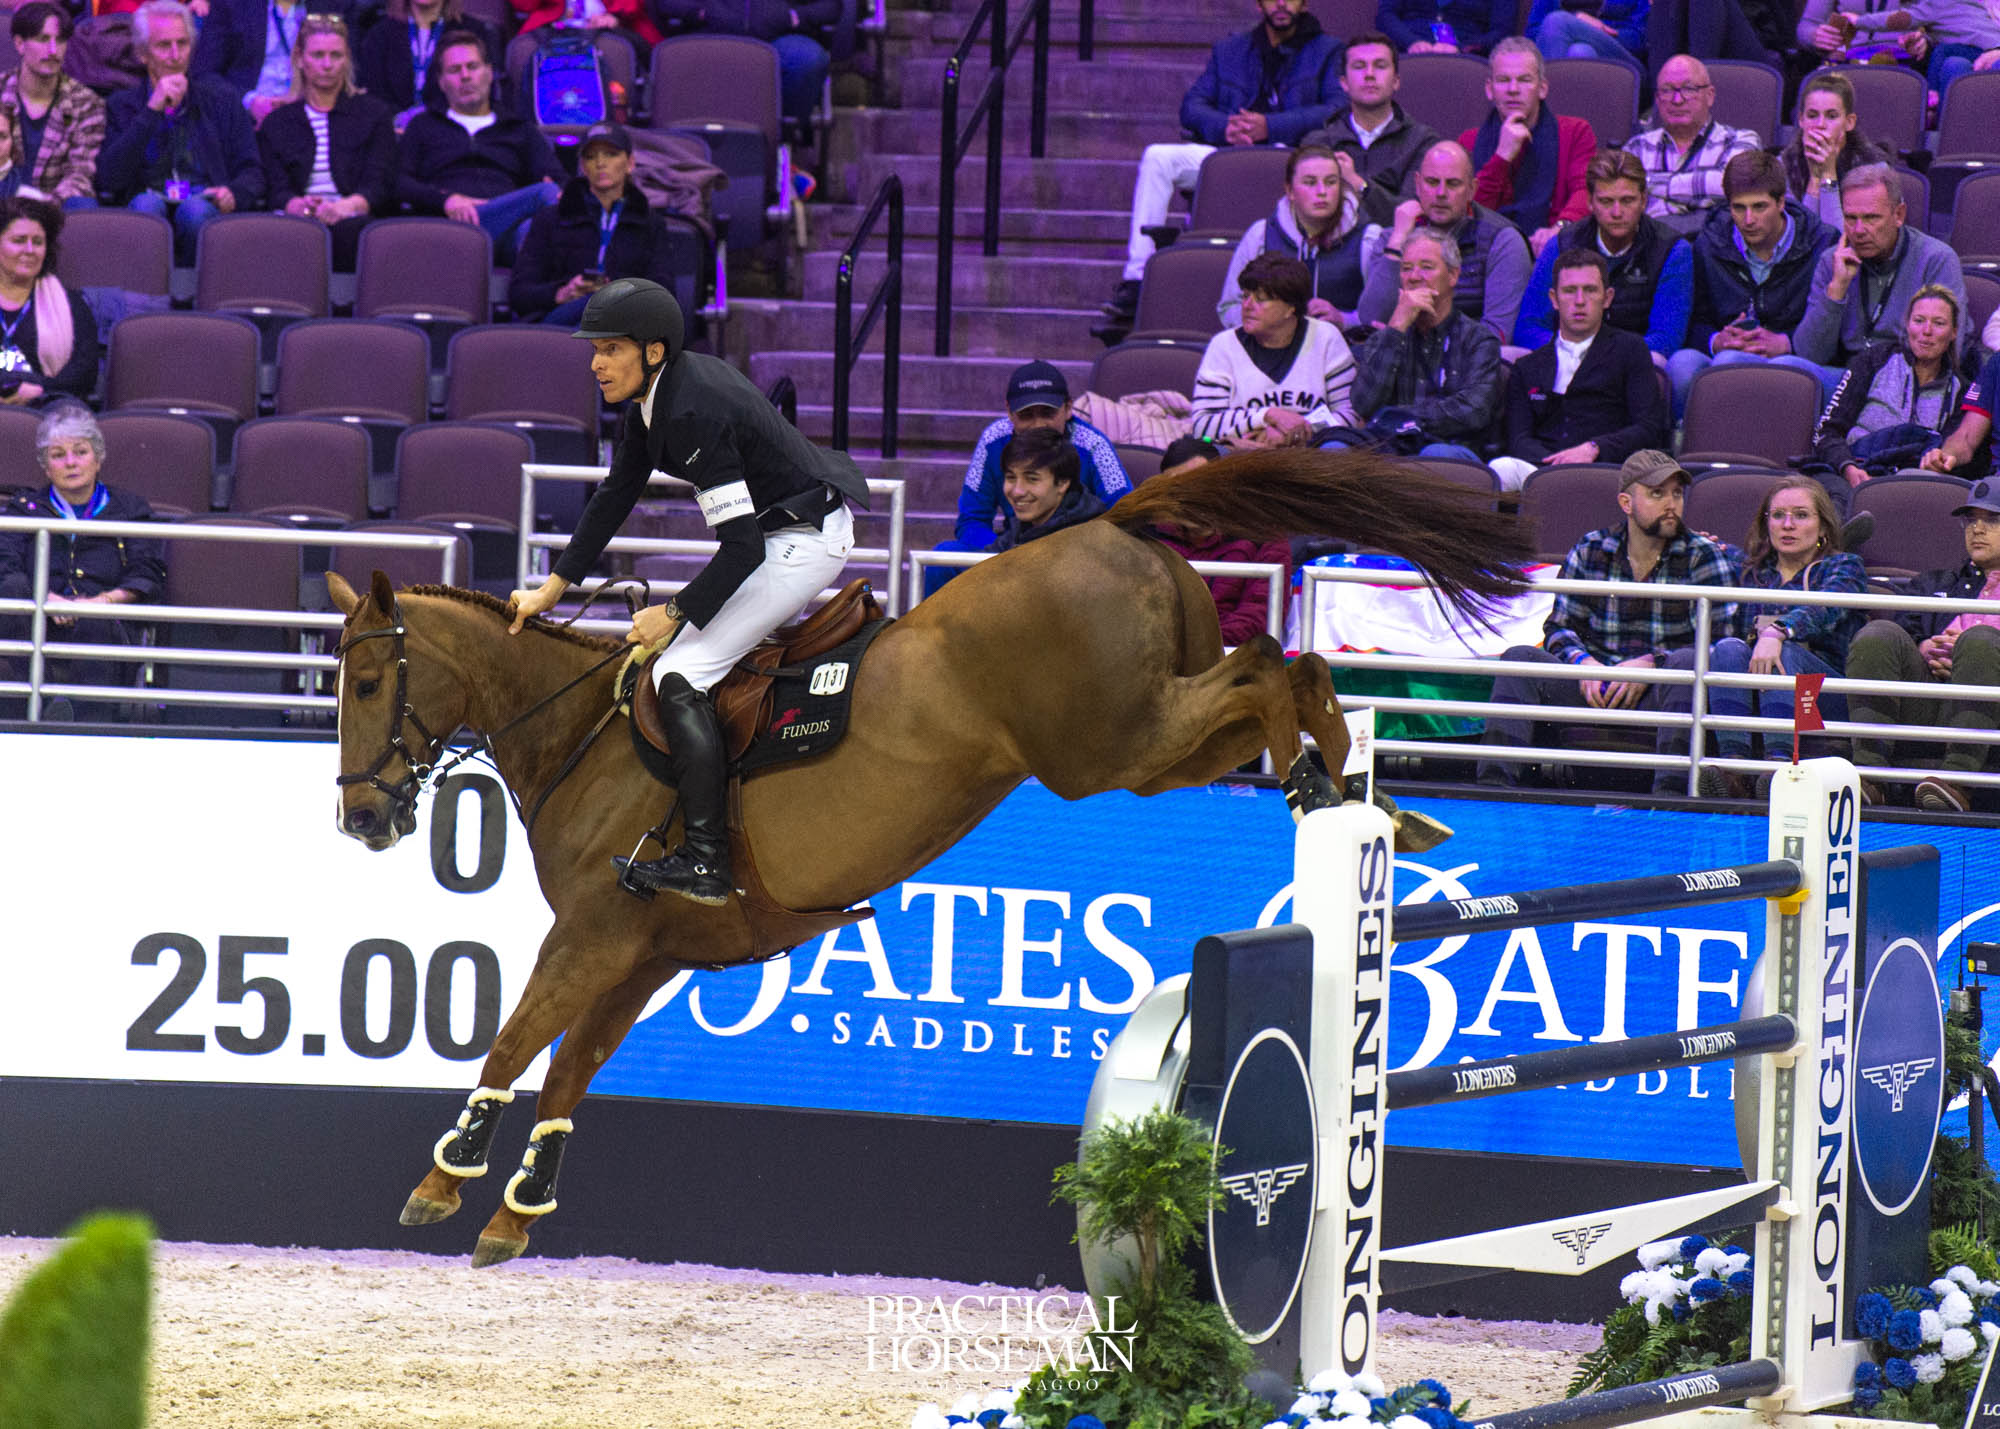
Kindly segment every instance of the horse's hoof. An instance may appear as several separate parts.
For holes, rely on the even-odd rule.
[[[1407,810],[1398,810],[1393,817],[1395,829],[1395,847],[1398,852],[1422,853],[1453,837],[1453,828],[1423,813]]]
[[[417,1226],[437,1223],[454,1214],[460,1207],[459,1200],[443,1201],[428,1198],[419,1193],[412,1193],[400,1216],[400,1223],[405,1226]]]
[[[527,1237],[509,1238],[483,1232],[478,1240],[472,1259],[473,1268],[481,1268],[506,1262],[523,1254],[528,1244]]]

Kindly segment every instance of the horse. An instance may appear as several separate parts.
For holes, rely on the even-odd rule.
[[[740,891],[720,908],[669,898],[642,902],[617,887],[611,857],[632,850],[651,825],[662,794],[624,738],[586,739],[615,709],[618,642],[538,620],[511,637],[507,604],[481,593],[431,585],[395,591],[378,570],[365,594],[331,573],[327,585],[340,612],[338,828],[377,851],[416,829],[415,802],[456,736],[475,731],[523,812],[537,878],[555,916],[527,984],[485,1058],[478,1084],[401,1213],[404,1225],[436,1223],[458,1210],[463,1182],[481,1175],[514,1079],[556,1038],[527,1151],[475,1247],[474,1265],[497,1264],[524,1252],[534,1220],[548,1213],[573,1110],[656,991],[680,970],[758,962],[867,913],[852,906],[912,875],[964,836],[1028,777],[1068,800],[1117,789],[1144,795],[1207,783],[1269,750],[1299,810],[1341,801],[1301,744],[1307,730],[1337,778],[1349,744],[1327,663],[1312,653],[1287,663],[1281,643],[1264,633],[1225,655],[1212,596],[1186,561],[1151,537],[1155,531],[1212,531],[1267,540],[1305,531],[1331,534],[1411,559],[1457,609],[1477,616],[1524,586],[1530,547],[1521,530],[1470,489],[1368,453],[1279,449],[1245,453],[1145,483],[1102,515],[974,566],[883,630],[854,674],[849,733],[825,754],[767,770],[741,782],[737,874],[754,865],[766,899]],[[1448,830],[1402,815],[1399,843],[1422,848]]]

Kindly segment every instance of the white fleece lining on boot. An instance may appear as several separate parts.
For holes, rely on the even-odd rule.
[[[445,1148],[469,1127],[472,1117],[473,1105],[483,1101],[494,1101],[504,1106],[513,1102],[515,1094],[510,1090],[482,1087],[477,1088],[468,1098],[468,1102],[454,1126],[443,1135],[434,1146],[434,1164],[447,1174],[466,1179],[473,1179],[486,1175],[488,1168],[484,1161],[473,1167],[460,1167],[447,1164],[443,1155]]]
[[[505,1189],[503,1200],[506,1207],[520,1215],[537,1216],[549,1213],[557,1208],[557,1202],[553,1199],[544,1204],[530,1207],[522,1204],[516,1199],[516,1190],[532,1173],[539,1150],[536,1144],[546,1134],[552,1132],[569,1133],[573,1131],[573,1124],[568,1118],[556,1118],[537,1123],[531,1133],[530,1144],[524,1156],[522,1167],[510,1180]]]

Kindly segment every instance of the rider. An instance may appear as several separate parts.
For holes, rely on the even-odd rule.
[[[851,459],[808,442],[742,373],[717,357],[683,351],[684,319],[673,294],[653,281],[626,277],[591,296],[575,335],[592,345],[591,370],[607,402],[627,402],[608,476],[593,494],[566,549],[541,587],[513,593],[511,634],[553,607],[571,584],[585,578],[656,470],[691,481],[702,513],[721,545],[706,567],[673,600],[638,611],[627,640],[648,647],[670,642],[652,666],[685,830],[682,846],[659,860],[614,859],[622,886],[645,897],[662,889],[704,904],[723,905],[731,892],[723,744],[708,692],[750,649],[798,612],[841,571],[853,541],[853,522],[846,501],[868,507],[867,483]]]

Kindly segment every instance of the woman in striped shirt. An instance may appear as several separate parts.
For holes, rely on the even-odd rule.
[[[1358,426],[1350,398],[1355,371],[1353,356],[1336,326],[1305,314],[1312,290],[1307,266],[1294,257],[1266,251],[1245,264],[1238,278],[1242,299],[1242,325],[1212,338],[1196,375],[1192,397],[1193,433],[1208,440],[1267,446],[1306,445],[1314,427]]]

